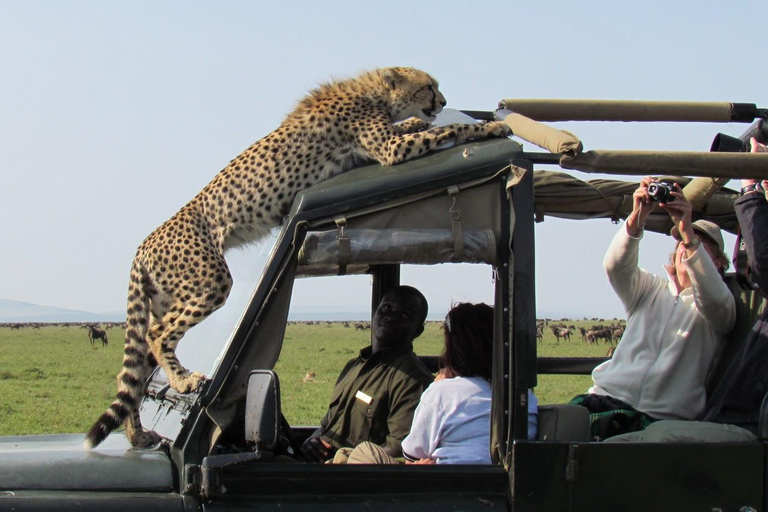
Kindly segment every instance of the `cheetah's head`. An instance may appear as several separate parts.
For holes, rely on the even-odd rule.
[[[396,68],[386,68],[382,70],[382,77],[391,97],[390,110],[394,122],[402,121],[411,117],[416,117],[431,123],[446,104],[445,98],[438,89],[437,81],[428,74],[415,68],[398,67]]]

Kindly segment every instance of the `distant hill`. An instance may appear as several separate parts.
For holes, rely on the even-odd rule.
[[[5,299],[0,299],[0,323],[21,322],[107,322],[124,321],[124,313],[97,313],[59,308],[51,306],[47,306]]]
[[[125,312],[96,313],[41,305],[5,299],[0,299],[0,323],[27,322],[43,322],[47,323],[64,322],[123,322],[125,318]],[[289,320],[296,321],[318,320],[343,321],[370,321],[370,312],[353,310],[354,306],[335,306],[343,311],[337,311],[325,306],[301,306],[292,308],[289,315]],[[569,318],[574,317],[560,312],[546,310],[538,312],[537,317],[554,319]],[[442,311],[431,311],[428,320],[443,320],[446,312]],[[575,318],[581,318],[580,314]]]

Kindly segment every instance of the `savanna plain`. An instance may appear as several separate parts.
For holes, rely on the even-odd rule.
[[[99,339],[92,348],[87,329],[80,325],[43,325],[36,327],[27,326],[19,328],[0,326],[0,436],[33,434],[72,433],[85,432],[113,400],[116,392],[116,376],[120,370],[122,360],[123,330],[118,327],[106,328],[109,344],[104,347]],[[344,364],[370,343],[370,330],[355,329],[355,321],[346,326],[343,322],[292,322],[287,326],[282,352],[275,369],[280,379],[283,412],[292,425],[317,425],[326,410],[334,383]],[[569,340],[557,340],[549,327],[543,328],[543,337],[538,343],[538,355],[552,357],[603,357],[610,346],[601,340],[597,343],[588,343],[582,340],[578,327],[591,328],[596,320],[564,320],[565,325],[577,327]],[[590,376],[540,375],[535,391],[541,404],[566,402],[572,397],[587,390],[591,382]],[[442,346],[443,322],[428,322],[424,333],[415,341],[414,350],[418,355],[439,355]]]

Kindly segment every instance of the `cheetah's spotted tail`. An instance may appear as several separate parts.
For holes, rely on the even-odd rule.
[[[125,344],[123,360],[123,368],[117,378],[118,384],[117,397],[86,434],[84,445],[86,449],[91,449],[103,442],[110,433],[126,422],[126,436],[134,444],[136,434],[142,431],[139,418],[139,407],[142,398],[144,383],[155,360],[148,352],[149,347],[146,341],[147,328],[149,319],[149,298],[145,292],[143,274],[138,262],[134,261],[130,279],[127,310]]]

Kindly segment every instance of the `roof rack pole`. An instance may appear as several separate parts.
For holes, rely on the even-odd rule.
[[[768,110],[757,108],[756,104],[721,102],[684,102],[662,101],[535,99],[503,99],[498,107],[507,109],[538,121],[611,121],[634,122],[702,122],[725,123],[736,122],[749,123],[758,118],[768,118]]]

